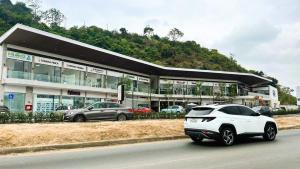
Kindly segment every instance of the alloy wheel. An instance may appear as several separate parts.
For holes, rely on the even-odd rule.
[[[273,140],[275,138],[276,134],[274,127],[270,125],[267,130],[267,135],[269,140]]]
[[[234,133],[229,129],[225,129],[223,132],[222,139],[223,137],[223,142],[227,145],[232,145],[234,141]]]

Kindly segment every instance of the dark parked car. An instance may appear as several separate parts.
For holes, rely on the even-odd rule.
[[[98,102],[91,105],[81,109],[77,109],[69,110],[64,113],[64,120],[67,121],[83,122],[89,120],[114,120],[123,121],[134,118],[133,117],[133,113],[129,112],[129,108],[126,108],[121,105],[117,103],[111,102]]]
[[[8,107],[6,106],[0,106],[0,114],[2,112],[9,113],[10,112]]]

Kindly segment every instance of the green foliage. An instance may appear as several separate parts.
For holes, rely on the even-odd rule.
[[[290,93],[294,91],[288,87],[286,87],[278,85],[277,87],[278,93],[280,104],[285,105],[296,105],[297,103],[297,98],[292,95],[292,94]]]
[[[154,112],[150,113],[146,113],[134,114],[134,118],[132,119],[136,120],[153,119],[183,119],[185,117],[186,113],[169,113],[157,112]]]
[[[281,115],[296,114],[300,114],[300,109],[296,110],[290,110],[284,111],[286,110],[281,110],[273,112],[273,115]]]
[[[33,114],[32,112],[1,112],[0,115],[0,124],[7,123],[23,123],[42,122],[62,122],[63,120],[63,113],[59,112],[45,113],[37,113]]]

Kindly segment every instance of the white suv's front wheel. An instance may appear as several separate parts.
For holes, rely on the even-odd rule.
[[[230,146],[234,144],[236,138],[235,133],[230,127],[226,127],[224,128],[223,128],[220,134],[221,135],[221,139],[220,137],[222,143],[227,146]]]
[[[268,141],[272,141],[275,140],[276,136],[276,131],[275,126],[271,124],[267,124],[265,128],[265,129],[264,133],[263,138]]]

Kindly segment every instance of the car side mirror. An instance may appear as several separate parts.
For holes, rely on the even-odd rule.
[[[92,110],[93,108],[94,107],[89,107],[88,110]]]
[[[253,113],[252,116],[260,116],[260,113]]]

